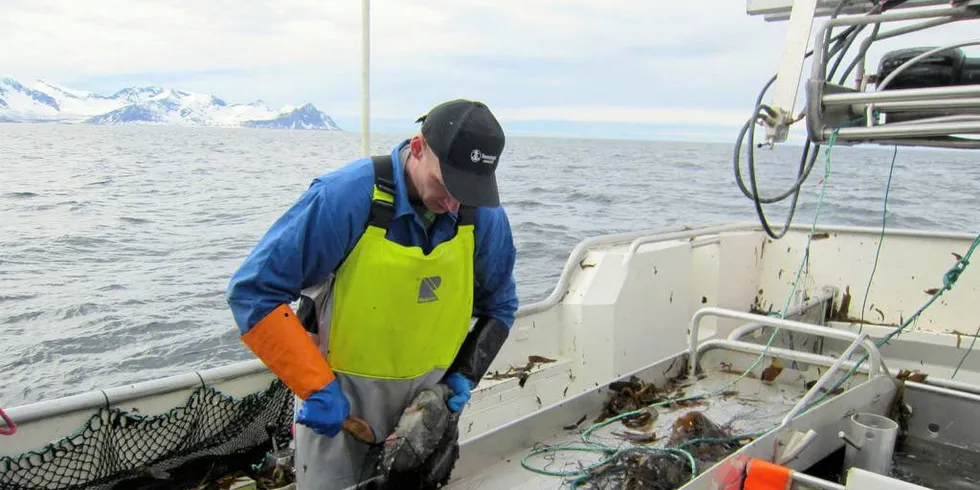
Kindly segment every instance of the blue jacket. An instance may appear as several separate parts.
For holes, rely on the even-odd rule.
[[[296,301],[303,289],[323,283],[353,248],[365,229],[372,200],[374,175],[371,159],[367,156],[315,179],[305,193],[272,225],[231,278],[226,298],[242,335],[280,304]],[[518,304],[513,269],[516,253],[508,218],[503,208],[477,208],[475,219],[475,265],[474,315],[491,316],[511,327],[514,321]],[[431,237],[409,202],[399,150],[408,143],[407,139],[393,149],[392,156],[396,189],[395,216],[389,227],[387,238],[406,246],[419,246],[427,253],[454,235],[457,215],[451,212],[440,215],[432,226]]]

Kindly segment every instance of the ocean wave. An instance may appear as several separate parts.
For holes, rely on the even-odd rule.
[[[224,296],[228,278],[268,228],[308,186],[310,179],[362,154],[357,134],[276,132],[255,139],[255,132],[205,131],[164,127],[97,128],[54,125],[34,128],[30,138],[0,138],[0,153],[15,156],[4,176],[10,184],[0,196],[4,232],[0,236],[3,317],[0,368],[8,377],[7,404],[184,372],[194,368],[253,357],[241,344]],[[523,138],[508,142],[508,155],[501,165],[501,199],[508,212],[518,253],[515,274],[522,306],[550,295],[572,249],[582,240],[601,234],[709,222],[758,220],[753,204],[737,189],[732,171],[731,145]],[[889,200],[888,227],[939,229],[972,227],[980,207],[971,197],[977,192],[976,161],[964,153],[899,151]],[[879,227],[891,149],[872,151],[834,148],[833,163],[819,222]],[[795,179],[799,150],[778,147],[775,151],[759,151],[759,182],[767,196],[783,190]],[[824,166],[822,154],[804,188],[793,223],[811,223]],[[783,224],[789,201],[764,207],[774,227]],[[38,160],[64,162],[62,166],[35,165]],[[289,162],[288,167],[270,167],[270,162]]]
[[[12,192],[7,192],[2,196],[6,198],[17,199],[21,199],[37,197],[41,195],[35,192],[23,191],[16,191]]]

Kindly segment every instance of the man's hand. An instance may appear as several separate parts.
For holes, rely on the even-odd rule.
[[[447,406],[454,412],[460,412],[471,397],[471,391],[473,388],[473,382],[458,372],[454,372],[445,378],[445,384],[452,390],[453,394],[447,401]]]
[[[309,396],[303,403],[297,414],[297,422],[310,427],[315,433],[332,437],[336,436],[341,429],[344,421],[348,418],[350,410],[349,402],[341,390],[340,382],[335,379],[323,388]]]

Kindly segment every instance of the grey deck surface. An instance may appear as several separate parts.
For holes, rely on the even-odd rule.
[[[578,416],[568,417],[573,414],[568,409],[540,412],[523,423],[506,429],[514,434],[505,436],[503,432],[493,438],[473,442],[472,447],[464,447],[464,452],[498,451],[511,443],[516,450],[507,452],[506,458],[483,459],[487,466],[454,482],[447,488],[462,489],[509,489],[566,488],[570,485],[565,478],[540,474],[522,467],[521,460],[536,447],[564,445],[582,446],[581,433],[588,429],[600,412],[605,396],[590,399],[588,414],[581,410]],[[700,411],[719,426],[729,426],[733,434],[761,432],[775,427],[805,392],[803,377],[797,372],[786,369],[774,384],[768,385],[751,378],[742,379],[733,387],[725,388],[737,375],[714,371],[708,377],[693,383],[689,381],[682,384],[682,391],[688,396],[721,389],[736,390],[738,394],[725,396],[719,395],[703,399],[693,406],[657,409],[658,416],[651,430],[659,437],[646,447],[665,445],[670,438],[671,428],[677,419],[692,411]],[[553,471],[574,471],[582,465],[590,465],[605,456],[599,453],[571,451],[560,452],[533,456],[527,460],[528,466]],[[613,433],[632,431],[617,420],[592,433],[588,440],[611,446],[622,447],[634,444]],[[563,430],[562,426],[575,423],[583,414],[588,418],[576,430]],[[537,431],[543,436],[528,445],[528,434]],[[497,448],[479,447],[482,445],[497,445]],[[541,426],[551,427],[542,431]]]

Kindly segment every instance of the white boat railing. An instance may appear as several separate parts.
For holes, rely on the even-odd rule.
[[[830,338],[838,340],[853,341],[859,338],[864,339],[861,343],[868,355],[870,362],[870,375],[875,376],[881,369],[881,355],[874,343],[866,339],[866,335],[791,320],[715,307],[707,307],[698,311],[691,320],[689,350],[689,375],[693,376],[697,374],[698,348],[697,341],[702,320],[710,316],[741,320],[758,325],[768,326],[791,331]],[[808,353],[797,353],[809,357]],[[756,347],[757,344],[745,344]],[[724,342],[733,342],[731,339]]]
[[[534,303],[519,307],[517,315],[522,316],[544,311],[558,304],[565,295],[573,272],[578,268],[590,249],[631,240],[631,244],[625,260],[627,265],[640,245],[666,241],[690,239],[697,236],[735,231],[755,231],[761,229],[761,225],[756,222],[740,222],[732,224],[719,223],[706,225],[702,227],[681,226],[668,228],[658,231],[646,230],[593,237],[583,240],[574,247],[569,256],[551,293],[545,298]]]
[[[258,359],[238,362],[232,364],[155,379],[132,384],[113,387],[102,390],[95,390],[50,400],[45,400],[7,409],[8,416],[17,424],[25,424],[76,412],[101,409],[151,396],[212,386],[222,381],[252,375],[268,373],[268,368]]]

